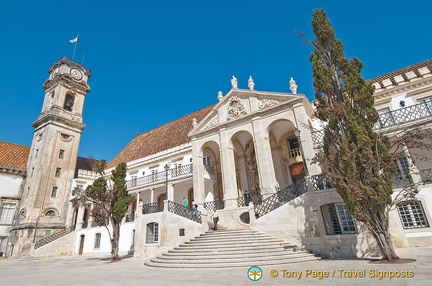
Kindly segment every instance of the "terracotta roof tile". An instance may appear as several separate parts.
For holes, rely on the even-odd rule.
[[[192,140],[187,135],[192,129],[192,122],[194,117],[199,122],[211,111],[215,104],[189,114],[171,122],[136,136],[108,165],[108,167],[113,167],[122,162],[128,162],[154,154],[189,142]]]
[[[426,67],[428,68],[431,73],[432,71],[432,59],[431,59],[424,61],[395,71],[376,77],[368,80],[368,82],[373,83],[378,83],[383,81],[387,79],[392,79],[396,76],[400,75],[405,76],[405,74],[411,71],[415,71],[416,72],[419,68]]]
[[[17,168],[25,168],[26,166],[30,150],[30,147],[16,144],[2,141],[0,141],[0,165],[5,165]]]

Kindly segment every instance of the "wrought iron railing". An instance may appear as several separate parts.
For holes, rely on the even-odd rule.
[[[307,192],[308,188],[306,180],[304,178],[300,180],[281,190],[267,198],[262,201],[262,204],[255,206],[255,212],[257,217],[261,217],[265,215],[286,203]]]
[[[173,213],[191,220],[200,223],[202,222],[201,215],[199,211],[190,209],[190,208],[180,204],[170,201],[168,201],[168,211]]]
[[[432,116],[432,99],[428,99],[418,104],[409,106],[395,110],[379,113],[379,117],[378,121],[374,124],[374,129],[379,129],[394,125],[402,124],[403,123]],[[324,130],[315,130],[311,132],[312,139],[314,144],[318,144],[323,142],[324,138]]]
[[[378,129],[386,127],[393,125],[400,124],[411,121],[423,118],[428,117],[432,115],[432,99],[429,99],[417,104],[401,108],[396,110],[384,112],[379,114],[379,118],[374,127],[374,128]]]
[[[152,183],[166,180],[166,175],[168,174],[164,171],[163,171],[161,172],[160,172],[141,177],[135,178],[128,180],[126,184],[128,189],[129,188],[137,186],[140,186]],[[168,173],[169,178],[173,178],[185,175],[190,174],[193,172],[193,164],[190,164],[174,168],[169,170]]]
[[[418,171],[420,172],[420,176],[423,183],[432,183],[432,169],[424,169],[426,170],[422,170]]]
[[[153,213],[162,212],[164,208],[164,206],[163,202],[155,202],[153,203],[143,204],[142,209],[142,213],[144,214],[148,214]]]
[[[317,174],[319,175],[312,175],[311,178],[313,187],[315,191],[324,190],[333,188],[333,186],[331,184],[330,179],[326,176],[322,174]]]
[[[204,209],[211,211],[216,207],[217,210],[221,210],[224,209],[225,205],[224,201],[222,200],[216,200],[218,201],[214,201],[204,202]]]
[[[237,200],[237,206],[240,207],[248,206],[250,202],[254,202],[253,203],[255,206],[261,204],[263,199],[262,196],[263,195],[254,195],[250,196],[246,196],[248,197],[242,196],[244,197],[238,197]]]
[[[135,218],[135,213],[129,213],[131,214],[126,214],[125,217],[125,221],[126,223],[130,222],[134,222]]]
[[[35,245],[34,249],[40,248],[41,247],[64,236],[74,231],[74,228],[72,227],[67,227],[67,228],[41,239],[36,242]]]

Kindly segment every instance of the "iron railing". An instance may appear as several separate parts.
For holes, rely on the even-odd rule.
[[[432,169],[424,169],[426,170],[422,170],[418,171],[420,172],[420,176],[423,183],[432,183]]]
[[[261,204],[255,206],[255,211],[257,218],[265,215],[286,203],[307,192],[308,188],[306,180],[304,178],[294,183],[263,200]]]
[[[135,187],[136,186],[140,186],[156,182],[158,182],[166,180],[166,171],[161,171],[163,172],[160,172],[141,177],[135,178],[128,180],[126,184],[127,188]],[[190,164],[171,169],[168,172],[168,177],[171,178],[179,177],[184,175],[191,174],[193,171],[193,164]]]
[[[142,209],[142,213],[144,214],[148,214],[153,213],[162,212],[164,208],[164,206],[163,202],[155,202],[153,203],[143,204]]]
[[[432,99],[427,99],[420,103],[402,108],[396,110],[379,113],[379,117],[378,121],[374,124],[374,129],[379,129],[412,121],[432,116]],[[315,130],[311,132],[312,139],[314,144],[318,144],[323,142],[324,136],[324,130]]]
[[[224,209],[225,205],[224,201],[222,200],[216,200],[218,201],[214,201],[204,202],[204,209],[211,211],[216,207],[217,210],[221,210]]]
[[[72,227],[67,227],[67,228],[41,239],[36,242],[35,245],[34,249],[40,248],[41,247],[64,236],[74,231],[74,228]]]
[[[317,174],[319,175],[312,175],[311,177],[313,188],[316,191],[330,189],[334,188],[333,187],[331,184],[330,179],[326,176],[322,174]]]
[[[253,203],[255,206],[261,204],[263,199],[262,195],[251,195],[253,196],[249,196],[245,197],[245,196],[237,198],[237,206],[240,207],[248,206],[250,202],[254,202]]]
[[[374,127],[374,128],[378,129],[415,120],[431,116],[432,114],[432,99],[427,99],[420,103],[413,105],[401,108],[396,110],[384,112],[379,114],[379,118]]]
[[[202,223],[201,215],[199,211],[194,211],[190,209],[190,208],[180,204],[170,201],[168,201],[168,211],[183,217],[199,223]]]

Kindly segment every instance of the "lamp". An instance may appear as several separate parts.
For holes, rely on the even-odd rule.
[[[295,136],[297,137],[299,144],[301,154],[304,168],[305,172],[305,176],[309,176],[309,173],[307,168],[307,164],[305,159],[303,150],[302,146],[301,137],[300,138],[301,131],[297,128],[295,128],[294,131],[293,130]]]

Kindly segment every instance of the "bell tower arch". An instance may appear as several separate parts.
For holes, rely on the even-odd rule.
[[[66,219],[72,179],[74,178],[80,138],[82,131],[86,126],[83,122],[82,116],[85,98],[90,89],[87,82],[91,75],[90,70],[67,57],[63,57],[52,65],[48,72],[50,77],[44,82],[45,96],[41,112],[37,120],[33,122],[34,134],[27,166],[27,176],[23,191],[19,218],[14,230],[19,231],[18,240],[16,244],[18,252],[24,251],[30,247],[33,240],[37,240],[48,234],[66,226]]]

